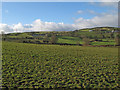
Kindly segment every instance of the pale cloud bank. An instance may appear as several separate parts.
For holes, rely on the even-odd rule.
[[[23,25],[21,23],[15,24],[12,25],[12,26],[5,24],[0,24],[0,31],[4,32],[3,31],[6,33],[20,32],[24,32],[39,31],[68,31],[76,29],[70,24],[64,24],[63,22],[59,23],[51,22],[44,22],[39,19],[38,19],[36,20],[31,24],[27,24]]]
[[[24,32],[39,31],[69,31],[79,29],[85,28],[98,27],[104,26],[117,27],[118,25],[118,15],[116,14],[109,14],[106,13],[102,14],[100,16],[96,16],[90,19],[85,19],[81,17],[77,19],[76,18],[73,24],[66,24],[62,22],[61,23],[49,22],[44,22],[39,19],[38,19],[32,22],[34,23],[30,24],[24,24],[24,25],[21,23],[10,25],[12,26],[5,24],[0,24],[0,31],[4,31],[6,33],[20,32]],[[93,12],[92,12],[90,13],[95,13]]]
[[[97,27],[104,26],[117,27],[118,25],[118,15],[112,15],[107,14],[100,16],[96,16],[91,19],[87,19],[81,18],[75,20],[75,24],[74,24],[76,28],[86,28]]]

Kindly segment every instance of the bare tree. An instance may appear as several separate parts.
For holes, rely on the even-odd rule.
[[[43,39],[43,42],[48,43],[49,43],[49,40],[48,35],[45,35]]]
[[[90,42],[89,38],[85,38],[87,37],[83,38],[83,43],[84,41],[83,45],[85,46],[87,46],[91,43]]]
[[[50,42],[53,44],[55,44],[58,40],[57,36],[56,35],[52,35]]]
[[[120,39],[118,34],[115,39],[116,45],[120,45]]]
[[[76,45],[80,45],[80,41],[78,41],[77,40]]]

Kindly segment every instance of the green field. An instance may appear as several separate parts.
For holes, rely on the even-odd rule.
[[[118,48],[112,47],[91,47],[71,46],[50,45],[30,44],[21,43],[9,42],[3,42],[2,47],[2,87],[8,87],[29,88],[39,88],[37,87],[44,88],[58,88],[62,87],[71,88],[114,88],[118,87]]]
[[[62,43],[75,44],[78,42],[81,44],[83,44],[83,42],[79,37],[75,37],[65,36],[58,36],[58,40],[57,43]]]
[[[91,45],[115,45],[115,42],[92,42]]]

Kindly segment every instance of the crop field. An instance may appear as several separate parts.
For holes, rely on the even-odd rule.
[[[118,48],[112,47],[98,47],[70,46],[50,45],[30,44],[23,43],[7,42],[3,42],[2,45],[2,87],[8,87],[29,88],[79,88],[119,88],[118,79]]]

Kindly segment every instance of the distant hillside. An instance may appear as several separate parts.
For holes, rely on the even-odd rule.
[[[118,40],[119,42],[118,38],[120,38],[119,31],[120,29],[115,27],[96,27],[94,28],[90,28],[82,29],[71,31],[60,31],[44,32],[30,32],[18,33],[14,33],[4,34],[2,38],[4,42],[5,41],[8,41],[24,43],[28,43],[43,44],[57,44],[74,45],[118,45]]]
[[[95,28],[90,28],[78,29],[83,31],[86,30],[84,31],[91,30],[107,30],[105,31],[110,30],[110,31],[115,30],[119,30],[119,28],[115,27],[93,27]],[[76,30],[75,29],[75,31],[76,31]]]

